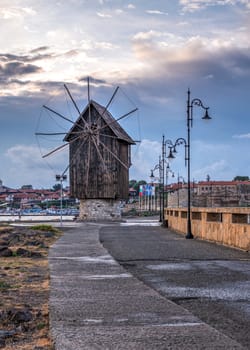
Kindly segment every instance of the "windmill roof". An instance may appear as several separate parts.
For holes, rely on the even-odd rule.
[[[129,144],[135,144],[134,140],[129,136],[126,132],[106,108],[95,101],[91,100],[87,106],[85,108],[73,126],[63,140],[68,141],[70,135],[74,130],[74,128],[78,125],[82,118],[82,117],[85,113],[91,104],[94,108],[95,108],[101,117],[112,131],[116,137],[120,140],[127,142]]]

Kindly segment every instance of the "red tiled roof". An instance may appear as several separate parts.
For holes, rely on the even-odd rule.
[[[250,185],[250,181],[200,181],[199,183],[198,181],[198,186],[209,186],[213,185],[222,186],[236,186],[240,184],[249,185]]]

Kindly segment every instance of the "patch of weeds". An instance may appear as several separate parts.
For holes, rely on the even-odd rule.
[[[14,290],[12,291],[17,290],[19,289],[20,290],[23,286],[19,284],[14,285],[10,286],[11,287],[8,289]]]
[[[41,224],[33,226],[32,225],[31,229],[34,230],[44,231],[57,233],[61,232],[59,230],[51,225],[45,224]]]
[[[9,284],[3,281],[0,281],[0,290],[3,290],[12,288],[13,287]]]
[[[42,330],[43,329],[47,326],[45,322],[41,322],[37,324],[37,328],[38,330]]]
[[[0,281],[0,290],[4,291],[2,290],[13,289],[18,289],[22,287],[22,285],[18,284],[14,285],[10,285],[10,284],[4,281]]]

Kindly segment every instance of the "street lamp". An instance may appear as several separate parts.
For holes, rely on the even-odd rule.
[[[169,173],[173,175],[171,176],[174,177],[174,173],[170,168],[169,163],[169,159],[166,158],[166,144],[173,143],[169,140],[165,140],[165,136],[163,134],[162,143],[162,155],[159,159],[159,164],[156,165],[151,171],[151,173],[150,178],[154,178],[153,170],[159,169],[160,187],[160,222],[162,222],[164,226],[168,226],[168,223],[163,219],[165,219],[165,215],[164,211],[165,207],[165,195],[164,197],[165,191],[164,192],[165,182],[165,175],[166,177],[166,186],[168,185],[168,181]],[[167,192],[167,197],[166,204],[168,207],[168,194]],[[165,172],[165,162],[166,164],[166,175]]]
[[[187,111],[187,141],[182,138],[177,139],[174,144],[169,140],[165,143],[169,144],[169,151],[168,160],[175,159],[176,147],[182,144],[185,144],[185,166],[187,163],[188,181],[188,199],[187,208],[188,206],[187,213],[187,232],[185,237],[188,239],[192,239],[193,237],[191,223],[191,193],[190,170],[190,130],[193,125],[193,106],[198,106],[204,109],[205,113],[202,119],[205,120],[210,120],[211,118],[208,113],[209,107],[205,107],[200,99],[196,98],[190,100],[190,91],[188,88]]]
[[[195,98],[191,100],[190,97],[190,89],[188,89],[187,110],[187,154],[188,176],[188,202],[187,223],[187,231],[186,238],[188,239],[192,239],[193,237],[191,223],[191,196],[190,175],[190,130],[193,125],[193,106],[198,106],[204,109],[205,111],[205,115],[201,118],[204,120],[209,120],[212,118],[208,115],[208,111],[209,107],[205,107],[200,99],[196,98]]]
[[[164,211],[165,205],[164,190],[165,186],[164,182],[165,170],[165,163],[167,164],[166,167],[166,188],[168,184],[168,173],[171,172],[173,176],[174,173],[170,170],[169,163],[170,160],[172,160],[168,158],[167,160],[166,155],[166,145],[168,144],[172,144],[172,141],[170,140],[165,140],[165,136],[163,134],[162,141],[162,168],[163,180],[162,187],[163,187],[162,212],[163,225],[167,227],[168,227],[168,221],[165,221],[165,215]],[[167,197],[166,206],[168,206],[168,194],[167,192]],[[174,159],[174,156],[173,157]]]
[[[163,218],[162,214],[162,210],[164,202],[162,200],[164,195],[163,192],[163,187],[162,189],[164,175],[162,173],[162,160],[160,156],[159,159],[159,163],[155,165],[153,169],[151,169],[151,172],[150,177],[152,184],[156,178],[154,175],[154,171],[157,170],[159,170],[159,196],[160,194],[159,198],[160,212],[160,216],[159,221],[162,222]]]
[[[179,192],[180,186],[179,188],[180,182],[181,179],[183,184],[185,183],[185,181],[184,177],[180,176],[178,172],[178,177],[177,181],[178,181],[177,196],[177,206],[179,209],[179,203],[180,199]]]
[[[169,151],[169,153],[167,157],[168,163],[167,171],[169,168],[169,162],[173,160],[174,159],[177,152],[177,146],[184,145],[185,149],[185,166],[186,166],[188,158],[187,157],[187,143],[185,139],[183,138],[178,138],[174,143],[170,140],[166,140],[166,142],[163,138],[163,157],[166,158],[166,145],[168,145]],[[174,178],[174,175],[172,171],[172,175]],[[166,224],[167,226],[167,223]]]
[[[56,181],[59,181],[61,186],[60,187],[60,224],[62,227],[62,215],[63,193],[63,180],[64,182],[67,178],[67,175],[64,174],[60,175],[58,174],[54,177],[56,177]]]
[[[172,177],[176,177],[175,176],[174,172],[170,169],[169,163],[167,163],[166,170],[166,187],[167,191],[166,195],[167,193],[166,200],[166,207],[168,207],[168,182],[169,174],[173,175],[172,176]],[[168,226],[167,222],[166,225],[167,226]]]

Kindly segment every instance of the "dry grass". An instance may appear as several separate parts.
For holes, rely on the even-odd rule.
[[[2,226],[0,229],[0,246],[8,247],[11,251],[12,255],[4,257],[0,256],[0,291],[1,295],[0,304],[0,347],[9,350],[19,349],[26,350],[49,350],[53,349],[53,342],[50,336],[49,325],[49,311],[48,307],[49,291],[49,281],[48,252],[49,247],[61,235],[60,232],[56,232],[50,227],[40,227],[38,229],[18,227]]]

